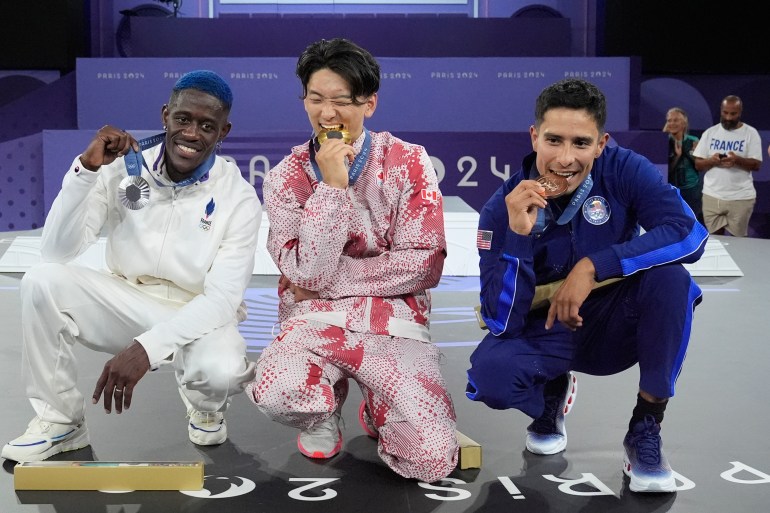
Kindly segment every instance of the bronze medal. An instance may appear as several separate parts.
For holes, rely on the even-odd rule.
[[[541,194],[546,198],[555,198],[561,196],[567,191],[568,187],[567,179],[552,173],[540,176],[536,181],[543,186],[545,190]]]

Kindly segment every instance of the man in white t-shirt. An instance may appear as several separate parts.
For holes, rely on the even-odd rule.
[[[752,172],[759,171],[762,160],[762,146],[758,130],[741,121],[742,101],[738,96],[729,95],[722,100],[720,112],[720,123],[708,128],[703,134],[693,153],[695,160],[695,166],[699,172],[705,172],[703,190],[703,216],[705,225],[711,234],[722,235],[727,231],[734,236],[744,237],[748,235],[748,226],[756,200],[756,192],[753,182]]]

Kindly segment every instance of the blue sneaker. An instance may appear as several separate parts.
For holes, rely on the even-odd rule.
[[[652,415],[647,415],[643,420],[635,424],[627,434],[623,443],[625,451],[623,472],[630,477],[630,490],[634,492],[676,492],[676,484],[672,470],[663,452],[660,434],[661,427]]]
[[[568,371],[567,376],[567,385],[561,394],[545,396],[545,408],[543,414],[532,422],[527,428],[526,449],[534,454],[549,455],[558,453],[566,449],[567,441],[567,435],[564,422],[564,418],[570,411],[574,404],[577,391],[576,375]]]

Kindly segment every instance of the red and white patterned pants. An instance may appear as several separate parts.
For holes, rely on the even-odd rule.
[[[282,331],[258,359],[256,380],[245,390],[251,400],[271,419],[303,430],[325,420],[341,407],[347,393],[347,381],[350,377],[359,385],[378,434],[378,452],[383,461],[399,475],[432,483],[445,477],[456,467],[458,455],[455,411],[439,367],[440,352],[434,345],[412,339],[356,332],[310,320],[291,320],[284,323]]]

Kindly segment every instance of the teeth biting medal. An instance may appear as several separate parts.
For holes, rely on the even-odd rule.
[[[317,139],[319,145],[324,143],[328,139],[342,139],[345,144],[350,144],[352,140],[350,132],[341,125],[338,125],[334,127],[322,127],[318,134]]]
[[[559,175],[551,173],[545,175],[541,175],[536,181],[546,190],[540,194],[546,198],[555,198],[562,195],[567,191],[568,185],[567,179]]]
[[[342,139],[345,144],[351,144],[353,140],[349,131],[342,125],[336,125],[327,127],[322,126],[317,135],[311,139],[309,146],[310,160],[318,182],[323,180],[321,172],[317,165],[315,158],[315,152],[319,151],[322,144],[329,139]],[[350,185],[354,184],[358,177],[363,171],[368,160],[371,144],[371,133],[365,128],[363,128],[364,140],[360,150],[348,167],[349,183]]]

